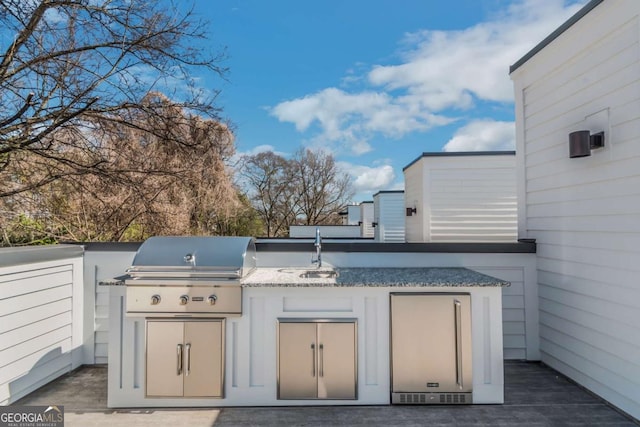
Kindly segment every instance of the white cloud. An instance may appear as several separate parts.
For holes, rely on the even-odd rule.
[[[423,131],[453,122],[456,111],[471,109],[477,100],[502,103],[512,102],[513,90],[507,68],[579,9],[587,1],[569,2],[562,0],[521,0],[514,3],[504,11],[488,20],[463,30],[453,31],[424,30],[408,34],[404,37],[400,63],[391,65],[375,65],[365,72],[365,79],[361,81],[353,69],[348,71],[343,83],[355,82],[368,84],[369,88],[359,92],[349,92],[331,87],[303,97],[285,101],[270,109],[271,114],[282,122],[293,123],[299,132],[310,134],[310,139],[321,145],[329,143],[340,144],[356,155],[370,151],[369,139],[378,134],[397,139],[409,133]],[[363,68],[361,64],[357,64],[358,71]]]
[[[315,138],[317,143],[321,145],[327,142],[341,142],[352,154],[361,155],[371,150],[367,140],[372,133],[380,133],[388,137],[400,137],[409,132],[426,130],[434,126],[448,123],[452,120],[415,107],[411,98],[395,98],[384,92],[369,91],[353,94],[332,87],[307,96],[280,103],[271,109],[270,113],[280,121],[293,123],[298,131],[303,132],[307,131],[313,122],[317,122],[322,132]]]
[[[372,192],[388,189],[395,179],[395,174],[392,166],[385,164],[373,167],[352,164],[347,162],[338,162],[338,166],[352,177],[354,189],[357,193]]]
[[[369,80],[373,85],[382,86],[389,90],[402,89],[415,98],[417,103],[430,110],[439,111],[448,108],[468,108],[472,103],[472,96],[484,100],[502,102],[512,102],[513,92],[512,84],[508,76],[508,66],[516,61],[566,19],[578,10],[579,4],[565,7],[563,0],[527,0],[514,4],[505,12],[491,20],[460,31],[435,31],[427,30],[405,35],[404,44],[410,48],[403,54],[404,64],[374,67],[369,74]]]
[[[508,150],[515,150],[515,123],[489,120],[478,120],[472,122],[457,130],[453,137],[449,140],[443,148],[443,151],[451,152],[462,151],[485,151]]]

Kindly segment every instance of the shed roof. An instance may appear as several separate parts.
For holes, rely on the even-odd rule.
[[[481,156],[486,156],[509,155],[515,155],[516,151],[510,150],[508,151],[477,151],[443,152],[424,152],[410,163],[402,169],[403,171],[410,167],[424,157],[458,157]]]
[[[559,27],[543,40],[520,59],[510,66],[509,74],[511,74],[553,41],[597,6],[605,0],[591,0],[582,8]]]

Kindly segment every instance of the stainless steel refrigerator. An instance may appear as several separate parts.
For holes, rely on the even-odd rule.
[[[471,335],[471,296],[467,293],[430,293],[394,292],[390,298],[391,342],[391,404],[472,404],[472,358]]]

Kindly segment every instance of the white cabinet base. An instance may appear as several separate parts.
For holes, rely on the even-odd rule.
[[[130,407],[212,407],[237,406],[348,405],[390,405],[389,292],[466,292],[471,294],[473,365],[473,404],[490,404],[503,403],[504,376],[503,371],[501,287],[472,287],[422,288],[356,287],[333,288],[293,287],[245,288],[243,294],[244,316],[225,320],[225,398],[145,398],[145,353],[145,318],[124,317],[124,287],[110,287],[110,300],[108,402],[109,408]],[[357,320],[357,400],[277,400],[277,318],[348,318]]]

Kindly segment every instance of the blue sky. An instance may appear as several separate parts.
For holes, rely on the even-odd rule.
[[[343,169],[353,177],[357,193],[354,201],[370,200],[376,191],[403,188],[402,168],[425,151],[462,151],[514,149],[513,88],[507,68],[578,10],[587,0],[333,0],[313,1],[291,0],[195,0],[195,12],[211,22],[210,44],[213,48],[226,47],[229,58],[224,64],[230,68],[227,82],[201,75],[203,85],[222,90],[219,101],[224,117],[234,124],[238,154],[251,154],[268,149],[287,156],[302,146],[330,151]]]

